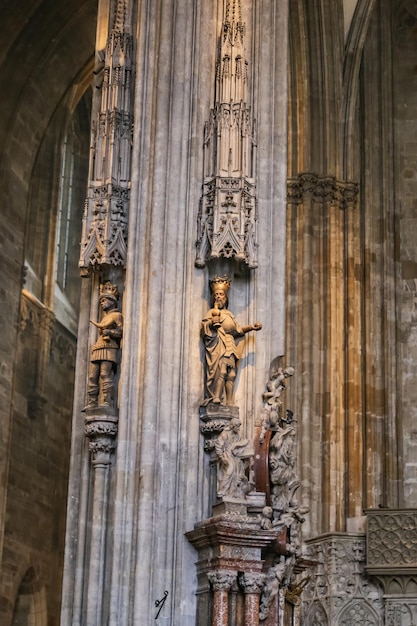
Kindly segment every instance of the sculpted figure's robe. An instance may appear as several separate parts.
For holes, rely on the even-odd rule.
[[[216,313],[220,315],[220,327],[213,327],[213,310],[210,310],[202,321],[201,330],[201,335],[205,346],[206,360],[206,372],[205,395],[203,405],[206,405],[213,400],[219,378],[221,361],[228,358],[229,367],[233,367],[237,370],[239,360],[242,354],[243,344],[237,344],[236,339],[244,335],[243,330],[231,312],[226,309],[222,309]]]

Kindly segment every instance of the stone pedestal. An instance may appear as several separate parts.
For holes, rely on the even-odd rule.
[[[274,529],[266,530],[261,529],[259,516],[248,513],[248,506],[243,502],[225,501],[213,507],[214,516],[200,523],[186,536],[198,552],[197,570],[198,580],[197,623],[201,626],[255,626],[259,624],[259,598],[264,582],[263,568],[264,564],[264,553],[268,548],[272,550],[279,539],[279,531]]]

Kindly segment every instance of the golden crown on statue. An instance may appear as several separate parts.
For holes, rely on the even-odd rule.
[[[113,285],[110,281],[106,281],[106,282],[101,284],[100,287],[100,299],[103,298],[109,298],[117,302],[119,298],[119,291],[117,285]]]
[[[209,281],[210,287],[213,295],[216,289],[221,289],[227,294],[231,284],[231,281],[226,275],[222,277],[215,275],[213,279]]]

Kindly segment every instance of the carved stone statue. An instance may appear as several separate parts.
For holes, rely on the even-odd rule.
[[[206,352],[206,366],[205,397],[203,406],[211,402],[218,404],[235,405],[234,389],[241,349],[237,340],[250,331],[258,331],[262,328],[262,324],[257,322],[252,325],[241,327],[231,312],[227,309],[228,303],[227,295],[231,282],[226,276],[222,278],[216,276],[210,282],[213,298],[213,306],[202,321],[201,332]]]
[[[266,619],[268,615],[270,606],[277,595],[285,577],[288,565],[284,556],[280,556],[274,566],[269,569],[267,573],[264,587],[260,599],[259,616],[260,622]]]
[[[294,494],[300,483],[295,472],[295,457],[294,453],[295,437],[295,427],[291,424],[287,424],[277,429],[270,443],[269,458],[271,489],[271,497],[273,508],[284,513],[291,507],[297,506],[294,500]]]
[[[119,292],[117,286],[108,281],[100,286],[100,304],[104,313],[100,323],[90,322],[98,328],[99,336],[92,349],[87,390],[88,400],[85,410],[91,409],[98,406],[105,407],[112,407],[114,396],[114,379],[119,359],[120,343],[123,331],[123,316],[117,309],[117,304],[119,297]]]
[[[225,496],[240,499],[244,499],[250,488],[248,479],[246,473],[247,460],[253,456],[253,450],[246,439],[240,438],[240,429],[241,423],[238,418],[233,418],[230,422],[223,430],[217,439],[215,445],[215,451],[217,455],[217,495],[221,498]]]

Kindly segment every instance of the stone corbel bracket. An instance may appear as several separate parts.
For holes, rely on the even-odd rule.
[[[88,439],[88,446],[91,454],[91,458],[93,465],[99,463],[108,465],[111,461],[111,456],[114,452],[116,447],[118,428],[118,416],[114,414],[106,414],[101,408],[86,410],[84,430],[85,434]]]
[[[204,438],[204,450],[210,454],[214,450],[216,440],[227,424],[234,418],[239,418],[239,409],[240,408],[211,403],[206,406],[200,406],[200,431]]]

